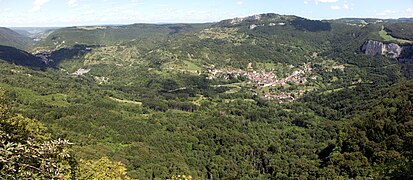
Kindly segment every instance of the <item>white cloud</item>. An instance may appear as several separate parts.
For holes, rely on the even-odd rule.
[[[242,1],[237,1],[236,4],[239,5],[243,5],[245,3]]]
[[[407,10],[406,8],[406,16],[408,16],[413,17],[413,9],[412,8],[408,8]]]
[[[329,7],[333,10],[340,10],[342,8],[340,6],[336,5]]]
[[[346,3],[343,5],[343,9],[350,9],[350,5]]]
[[[322,3],[335,3],[339,1],[340,0],[315,0],[316,5],[317,4]]]
[[[93,10],[89,10],[84,12],[83,11],[83,15],[91,15],[95,14],[95,11]]]
[[[34,0],[32,7],[29,11],[30,12],[36,12],[40,10],[44,4],[48,3],[50,0]]]
[[[381,17],[382,18],[386,18],[390,17],[395,14],[397,13],[397,11],[391,10],[387,10],[380,12],[376,13],[376,15]]]
[[[308,4],[310,3],[306,0],[304,2],[304,4],[308,5],[306,4]]]
[[[68,0],[67,3],[70,7],[74,7],[78,6],[78,4],[77,0]]]
[[[134,5],[143,5],[144,3],[140,0],[131,0],[130,2]]]
[[[402,11],[398,10],[391,10],[389,9],[377,12],[374,14],[380,18],[396,18],[407,17],[405,18],[413,17],[413,8],[408,8]]]

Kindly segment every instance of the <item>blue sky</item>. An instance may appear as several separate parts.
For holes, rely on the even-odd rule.
[[[229,18],[240,17],[263,13],[276,13],[281,14],[296,15],[312,19],[331,19],[347,17],[365,17],[388,18],[413,17],[413,0],[0,0],[0,26],[9,27],[60,26],[69,26],[111,24],[154,23],[163,23],[186,22],[190,23],[199,22],[213,22]]]

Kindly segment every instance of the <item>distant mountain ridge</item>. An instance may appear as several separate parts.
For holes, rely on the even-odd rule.
[[[37,43],[37,47],[41,47],[40,49],[56,50],[60,48],[67,48],[77,44],[98,45],[112,45],[128,41],[140,40],[149,41],[163,39],[170,35],[175,33],[203,29],[207,24],[165,24],[161,25],[153,24],[130,24],[132,25],[114,26],[82,26],[70,27],[58,29],[53,32],[46,38]]]
[[[8,28],[0,27],[0,45],[10,46],[15,47],[21,49],[25,49],[31,46],[33,41],[32,40],[32,39],[26,36],[24,36]]]
[[[402,179],[413,179],[413,153],[413,105],[413,63],[403,63],[404,59],[413,59],[411,42],[413,23],[401,22],[391,22],[375,19],[315,20],[294,16],[269,13],[202,24],[136,24],[120,26],[83,26],[58,29],[32,47],[30,53],[8,46],[0,46],[0,59],[10,63],[0,63],[0,88],[7,90],[5,94],[16,107],[12,110],[30,118],[38,119],[48,126],[53,137],[66,138],[72,142],[75,160],[82,159],[89,161],[103,156],[124,163],[131,179],[174,179],[178,178],[199,179]],[[31,69],[47,69],[44,71],[36,71]],[[33,68],[16,67],[12,64]],[[110,171],[99,163],[103,170]]]
[[[29,37],[36,42],[41,40],[42,39],[46,38],[49,34],[53,32],[55,30],[60,28],[57,27],[10,27],[10,29],[24,36]]]

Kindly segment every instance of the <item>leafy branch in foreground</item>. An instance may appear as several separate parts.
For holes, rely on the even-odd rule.
[[[3,105],[0,105],[0,176],[9,179],[36,178],[56,179],[59,178],[69,178],[75,164],[73,157],[71,156],[69,148],[71,143],[67,140],[62,139],[52,140],[50,139],[50,135],[45,132],[46,128],[40,122],[18,115],[12,115],[7,107]]]
[[[68,140],[62,139],[51,139],[44,126],[41,122],[32,119],[26,118],[21,115],[13,115],[10,111],[7,106],[1,104],[3,92],[0,90],[0,176],[6,179],[90,179],[129,179],[126,175],[126,169],[121,162],[113,162],[104,157],[98,161],[90,160],[76,160],[73,156],[73,152],[71,152],[71,144]]]

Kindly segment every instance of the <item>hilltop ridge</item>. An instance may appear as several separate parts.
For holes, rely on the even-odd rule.
[[[33,42],[30,37],[24,36],[8,28],[2,27],[0,27],[0,45],[11,46],[21,49],[26,49],[33,45]]]
[[[413,156],[413,118],[412,111],[413,63],[404,59],[413,59],[411,43],[413,23],[363,19],[329,20],[313,20],[300,17],[270,13],[203,24],[137,24],[117,26],[82,26],[57,29],[29,49],[30,53],[12,47],[0,46],[0,98],[0,102],[10,106],[10,111],[38,121],[45,125],[53,138],[67,139],[70,145],[71,166],[83,165],[70,171],[51,170],[62,177],[105,177],[113,171],[118,171],[115,178],[154,179],[372,179],[412,179]],[[27,162],[26,159],[9,159],[10,171],[4,171],[0,163],[0,172],[23,172],[14,170],[20,162]],[[32,166],[41,169],[42,156],[30,156],[35,160]],[[41,71],[31,67],[30,62],[41,63],[35,66],[45,66]],[[11,176],[37,176],[31,174],[7,173]],[[0,146],[0,150],[15,155],[5,146]],[[30,135],[30,130],[23,129],[25,137]],[[21,131],[12,129],[13,135]],[[29,155],[32,151],[23,152]]]

